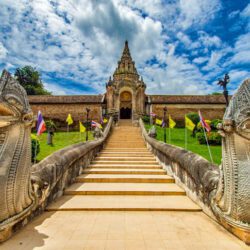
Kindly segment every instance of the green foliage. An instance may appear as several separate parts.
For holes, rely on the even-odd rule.
[[[81,134],[77,131],[78,132],[55,132],[53,137],[54,141],[53,145],[48,145],[47,142],[47,134],[46,132],[40,135],[39,138],[40,153],[37,157],[37,160],[40,161],[46,157],[54,152],[70,145],[85,141],[86,137],[86,132]],[[91,132],[89,130],[88,134],[89,140],[93,140],[93,137]],[[37,137],[33,134],[32,136],[35,136],[35,138]]]
[[[222,95],[222,93],[218,92],[214,92],[210,95]]]
[[[150,122],[150,116],[146,115],[142,116],[142,118],[143,122],[149,124]]]
[[[38,153],[39,155],[40,149],[40,144],[37,138],[33,133],[31,136],[31,147],[32,153],[31,151],[32,159],[31,159],[33,163],[35,161],[35,157],[37,158]]]
[[[47,131],[55,131],[57,128],[54,122],[52,121],[54,120],[46,120],[45,122]]]
[[[209,145],[221,145],[221,135],[217,132],[209,132],[211,133],[207,133],[207,137]],[[202,144],[206,144],[206,140],[205,137],[204,132],[198,132],[196,135],[197,138],[199,143]]]
[[[186,115],[196,126],[198,124],[200,120],[199,117],[198,113],[189,113]]]
[[[202,156],[208,160],[209,161],[211,160],[209,154],[207,146],[204,144],[199,144],[199,143],[196,137],[194,138],[191,136],[192,132],[188,130],[187,129],[188,137],[187,135],[188,141],[187,146],[187,150],[191,151]],[[170,129],[171,137],[171,141],[170,143],[169,136],[169,128],[166,128],[167,139],[167,143],[168,143],[184,148],[185,146],[185,129],[183,128],[178,128]],[[219,145],[214,145],[210,147],[213,157],[215,163],[219,165],[221,162],[221,154],[222,156],[221,150],[221,146]],[[160,141],[164,141],[164,128],[162,128],[158,126],[156,126],[157,135],[156,139]],[[151,126],[149,124],[145,124],[145,128],[148,130]]]
[[[26,66],[22,68],[17,68],[15,72],[15,75],[20,84],[24,87],[28,95],[50,95],[51,93],[47,91],[44,87],[40,78],[40,73],[34,68],[30,66]]]
[[[222,120],[218,119],[213,119],[215,120],[212,120],[210,125],[212,130],[216,131],[217,129],[217,125],[220,123],[222,123]]]

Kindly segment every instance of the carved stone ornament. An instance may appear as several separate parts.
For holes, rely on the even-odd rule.
[[[6,71],[4,70],[0,80],[0,188],[1,192],[0,199],[0,242],[10,234],[10,227],[25,217],[31,210],[35,203],[35,199],[32,192],[30,177],[31,159],[31,145],[30,132],[33,121],[33,115],[28,102],[26,93],[22,86]]]
[[[250,79],[246,79],[232,98],[227,108],[223,119],[223,123],[218,126],[220,133],[223,137],[222,142],[222,165],[220,166],[221,174],[218,190],[212,206],[214,212],[222,224],[236,235],[250,245]]]

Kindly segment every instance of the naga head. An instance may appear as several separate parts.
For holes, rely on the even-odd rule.
[[[4,69],[2,75],[0,79],[0,116],[2,121],[1,127],[10,123],[14,122],[21,122],[30,125],[33,121],[33,114],[30,107],[25,89],[20,85],[16,79],[12,77],[10,73],[5,70]]]

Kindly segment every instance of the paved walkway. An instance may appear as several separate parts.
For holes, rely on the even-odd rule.
[[[0,245],[0,249],[23,249],[27,250],[36,249],[112,249],[116,250],[129,249],[135,250],[140,249],[184,249],[188,250],[203,249],[229,250],[250,249],[219,225],[204,214],[199,207],[186,196],[185,191],[175,184],[174,179],[166,174],[154,157],[146,148],[138,128],[132,127],[130,121],[123,121],[120,126],[115,128],[105,148],[94,160],[81,176],[77,178],[76,183],[66,189],[63,196],[49,206],[45,212],[4,244]]]

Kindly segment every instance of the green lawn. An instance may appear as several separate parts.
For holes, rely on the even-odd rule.
[[[188,130],[188,134],[187,138],[188,138],[187,150],[191,151],[198,154],[202,156],[211,162],[207,146],[205,145],[201,145],[199,144],[197,139],[191,136],[192,132]],[[183,128],[173,128],[175,129],[170,129],[171,135],[171,144],[184,148],[185,146],[185,129]],[[221,146],[210,146],[211,151],[214,162],[214,163],[219,165],[221,162]],[[164,129],[158,126],[156,126],[157,132],[157,140],[162,141],[164,141]],[[169,128],[166,128],[167,139],[167,143],[169,143]],[[149,130],[150,126],[151,125],[145,124],[145,127],[147,131]]]
[[[37,156],[37,161],[40,161],[49,155],[58,150],[70,145],[85,141],[86,135],[86,133],[82,133],[81,138],[80,137],[80,133],[78,132],[57,132],[54,134],[53,141],[54,145],[53,146],[49,145],[47,145],[46,141],[47,137],[47,133],[43,133],[40,137],[39,135],[40,147],[40,152]],[[89,137],[89,141],[93,139],[93,136],[91,132],[88,133]]]

